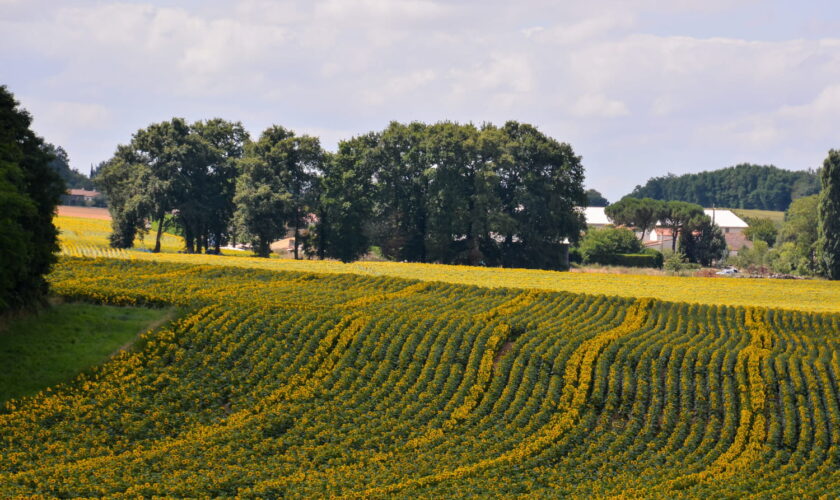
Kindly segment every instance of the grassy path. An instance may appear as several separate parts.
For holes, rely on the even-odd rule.
[[[0,394],[0,404],[10,399],[31,395],[45,388],[70,380],[85,369],[103,362],[120,349],[128,347],[140,332],[160,325],[172,317],[174,310],[68,303],[56,305],[37,314],[15,319],[0,331]]]

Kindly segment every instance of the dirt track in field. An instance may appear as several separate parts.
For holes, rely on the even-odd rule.
[[[102,220],[111,220],[111,217],[107,208],[84,207],[78,206],[58,206],[58,216],[77,217],[82,218]]]

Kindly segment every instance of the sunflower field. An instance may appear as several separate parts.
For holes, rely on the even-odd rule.
[[[674,498],[836,498],[840,489],[840,314],[834,311],[684,302],[624,295],[506,287],[411,279],[386,274],[266,269],[236,265],[252,259],[218,258],[229,264],[151,260],[131,256],[118,258],[63,257],[50,278],[54,292],[72,300],[120,305],[177,306],[190,312],[168,325],[142,336],[131,350],[68,383],[23,400],[7,402],[0,415],[0,497],[182,497],[305,498],[465,497],[486,496]]]

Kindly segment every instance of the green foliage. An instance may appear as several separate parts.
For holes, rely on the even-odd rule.
[[[678,176],[671,174],[667,176],[652,178],[643,186],[637,186],[630,195],[639,198],[648,197],[661,200],[676,200],[694,203],[707,207],[715,206],[723,207],[773,210],[786,210],[792,201],[801,197],[816,194],[819,190],[819,182],[817,173],[810,171],[788,171],[772,166],[763,166],[747,164],[739,165],[718,170]]]
[[[580,244],[580,250],[584,263],[613,264],[619,254],[636,254],[642,252],[642,245],[631,230],[623,228],[609,228],[593,229],[588,231]]]
[[[43,299],[47,290],[47,284],[43,277],[55,261],[54,253],[58,250],[57,231],[52,221],[53,214],[65,189],[64,182],[50,165],[53,158],[43,140],[31,131],[31,116],[19,107],[13,96],[4,86],[0,86],[0,313],[15,308],[32,305]]]
[[[671,230],[673,236],[672,241],[672,252],[676,252],[676,242],[682,238],[687,238],[685,235],[689,229],[693,221],[698,221],[705,215],[702,207],[696,204],[679,201],[668,201],[663,204],[661,210],[660,214],[662,226]]]
[[[166,317],[171,312],[167,309],[154,309],[71,303],[66,303],[50,307],[37,313],[13,319],[0,333],[0,366],[5,367],[0,372],[0,404],[11,398],[28,396],[48,387],[67,382],[84,370],[107,360],[114,352],[134,339],[140,331],[154,322]]]
[[[419,123],[402,124],[393,122],[383,131],[344,142],[322,182],[321,219],[317,229],[322,248],[319,252],[346,260],[362,254],[364,243],[377,245],[390,260],[518,267],[559,268],[563,265],[566,239],[576,241],[583,226],[581,217],[573,208],[586,202],[582,186],[583,168],[569,145],[560,143],[546,136],[530,125],[510,121],[502,127],[443,122],[430,125]]]
[[[185,250],[189,253],[213,248],[217,253],[220,246],[232,237],[230,230],[237,165],[248,137],[241,124],[215,119],[190,125],[182,118],[174,118],[169,121],[153,124],[136,132],[129,144],[119,146],[113,157],[98,169],[95,179],[97,185],[107,196],[112,217],[112,245],[117,248],[128,248],[132,246],[135,234],[144,232],[148,222],[156,222],[156,241],[154,251],[159,253],[161,234],[172,221],[179,227],[178,232],[184,236]]]
[[[584,192],[587,198],[587,206],[592,207],[606,207],[610,205],[610,202],[598,191],[594,189],[589,189]]]
[[[664,270],[672,272],[678,272],[683,270],[688,269],[688,261],[685,255],[679,252],[671,252],[664,260],[663,266]]]
[[[822,190],[819,196],[818,217],[818,248],[821,266],[829,279],[836,280],[840,279],[840,151],[831,149],[824,162],[821,174]]]
[[[680,233],[680,248],[690,262],[705,266],[709,266],[723,258],[726,252],[726,241],[720,228],[714,224],[709,216],[703,215],[697,215],[686,223],[684,228]]]
[[[667,204],[658,200],[654,200],[650,198],[645,198],[641,199],[629,197],[625,197],[619,201],[605,208],[606,215],[616,224],[633,228],[642,233],[640,239],[643,240],[645,235],[654,228],[659,220],[664,218],[667,214],[666,209]]]
[[[269,257],[271,242],[286,236],[287,227],[293,228],[295,240],[294,257],[298,259],[299,231],[314,202],[313,191],[317,177],[322,172],[324,155],[318,139],[307,135],[297,136],[292,131],[279,126],[273,126],[265,130],[258,141],[247,145],[244,158],[240,162],[241,173],[237,181],[235,199],[237,224],[244,232],[245,238],[251,241],[257,256]]]
[[[726,261],[739,268],[748,269],[761,269],[770,266],[775,267],[768,243],[760,238],[753,241],[753,248],[746,247],[739,250],[737,255]],[[792,269],[788,267],[783,269],[775,269],[779,272],[790,273]]]
[[[379,137],[371,133],[340,142],[336,154],[328,157],[324,165],[324,174],[320,182],[320,199],[318,205],[319,222],[316,227],[317,250],[320,258],[336,258],[344,262],[350,262],[357,259],[366,253],[370,242],[366,228],[372,217],[374,206],[375,189],[373,181],[376,163],[373,157]]]
[[[764,218],[747,218],[746,221],[748,223],[749,227],[744,230],[745,237],[754,242],[759,241],[763,241],[769,246],[774,246],[778,232],[776,225],[772,220]]]
[[[619,254],[614,254],[606,257],[600,260],[599,264],[606,265],[645,268],[662,268],[664,260],[663,253],[653,250],[652,252]]]
[[[774,249],[773,254],[779,253],[778,257],[774,255],[770,257],[772,262],[778,262],[781,267],[776,268],[774,263],[774,270],[803,275],[813,275],[818,273],[819,265],[817,258],[818,236],[818,210],[819,198],[816,194],[795,200],[785,214],[785,221],[777,236],[776,244],[778,252]]]

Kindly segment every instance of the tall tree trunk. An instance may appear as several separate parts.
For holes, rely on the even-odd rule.
[[[299,211],[296,207],[295,211],[294,226],[294,259],[297,260],[299,259],[298,247],[299,243],[299,228],[300,216]]]
[[[678,230],[675,226],[673,229],[672,227],[672,252],[676,252],[676,247]]]
[[[325,259],[328,224],[327,217],[325,213],[321,213],[319,218],[317,234],[318,241],[317,250],[318,257],[321,261]]]
[[[156,237],[155,247],[154,248],[153,253],[159,253],[161,249],[161,240],[164,222],[164,216],[160,216],[158,219],[158,227]]]

